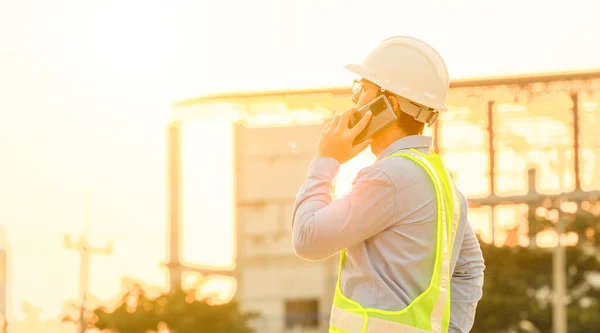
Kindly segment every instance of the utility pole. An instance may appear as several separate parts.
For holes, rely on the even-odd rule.
[[[95,254],[106,255],[110,255],[112,251],[112,246],[110,243],[103,248],[94,247],[88,242],[87,238],[89,235],[91,225],[90,212],[91,201],[90,194],[86,195],[85,212],[85,230],[84,235],[75,242],[73,242],[70,235],[65,235],[64,242],[66,248],[76,250],[80,256],[80,273],[79,292],[80,302],[79,333],[85,333],[87,329],[87,322],[85,318],[85,305],[88,292],[89,274],[89,268],[91,255]]]
[[[552,318],[553,322],[553,333],[567,333],[566,293],[566,257],[565,248],[561,240],[566,228],[565,225],[566,221],[561,209],[561,205],[564,199],[559,197],[556,201],[558,205],[559,218],[556,224],[557,242],[552,258],[553,268],[553,291],[554,293]],[[563,188],[564,184],[563,179],[565,169],[565,160],[566,156],[564,149],[559,149],[557,156],[558,157],[559,185],[560,192],[563,193]]]
[[[566,254],[565,247],[561,242],[561,236],[565,234],[566,224],[564,215],[561,209],[561,205],[567,196],[563,189],[564,185],[563,177],[566,170],[566,146],[561,149],[559,147],[557,158],[557,168],[559,172],[559,189],[561,194],[557,201],[559,206],[558,208],[559,216],[556,226],[556,231],[558,239],[558,243],[554,250],[553,257],[553,291],[554,295],[552,321],[553,319],[553,333],[567,333],[568,328],[567,315],[567,305]],[[577,92],[571,93],[573,125],[573,161],[575,188],[580,190],[581,186],[579,158],[580,160],[579,151],[580,122],[579,115],[579,97]]]

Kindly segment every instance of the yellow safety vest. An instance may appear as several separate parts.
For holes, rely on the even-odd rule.
[[[341,251],[338,277],[331,315],[329,333],[446,333],[448,329],[450,316],[450,265],[457,223],[460,215],[460,203],[450,176],[445,168],[439,155],[435,153],[425,154],[415,149],[404,149],[386,157],[402,156],[412,160],[425,169],[431,178],[435,187],[438,206],[438,220],[436,254],[433,275],[428,288],[411,302],[407,307],[399,311],[388,311],[372,308],[364,308],[358,303],[343,295],[340,285],[340,277],[346,254],[346,249]]]

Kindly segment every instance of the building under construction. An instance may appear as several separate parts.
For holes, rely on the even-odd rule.
[[[337,272],[337,256],[321,262],[307,262],[296,258],[291,245],[291,218],[296,193],[306,177],[308,165],[314,156],[319,132],[324,121],[351,106],[350,87],[340,88],[212,95],[181,102],[176,105],[170,132],[170,165],[169,266],[172,286],[179,286],[184,271],[195,271],[204,274],[232,274],[237,280],[236,298],[245,310],[261,312],[261,317],[253,323],[259,332],[326,332]],[[561,196],[584,205],[600,207],[593,198],[600,189],[600,70],[582,72],[490,78],[452,81],[447,101],[449,109],[426,133],[434,137],[434,149],[442,155],[458,186],[470,201],[469,219],[482,241],[502,246],[528,246],[532,239],[526,222],[531,202]],[[232,225],[235,269],[204,267],[181,257],[181,246],[199,221],[192,212],[194,200],[186,189],[205,186],[195,167],[186,166],[190,155],[199,154],[198,143],[184,133],[193,131],[192,123],[215,117],[225,121],[231,147],[221,147],[227,156],[205,155],[196,163],[222,158],[223,186],[228,187],[232,213],[217,224]],[[375,160],[368,150],[342,167],[336,186],[336,194],[343,194],[360,168]],[[538,235],[539,246],[552,246],[558,241],[555,232]],[[568,234],[564,236],[565,243],[578,241]],[[549,219],[555,213],[548,209]]]

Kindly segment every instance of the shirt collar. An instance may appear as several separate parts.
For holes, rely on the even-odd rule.
[[[395,141],[386,148],[383,151],[377,158],[377,160],[383,159],[387,156],[396,152],[403,149],[416,148],[427,148],[431,147],[433,143],[433,139],[431,136],[419,135],[411,135],[399,139]]]

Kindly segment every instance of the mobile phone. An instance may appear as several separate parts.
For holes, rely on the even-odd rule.
[[[353,143],[355,145],[371,138],[375,134],[384,128],[396,121],[397,117],[386,96],[385,95],[381,95],[376,98],[356,111],[351,117],[349,127],[352,128],[360,121],[367,111],[371,111],[372,115],[369,122],[365,128],[355,139]]]

